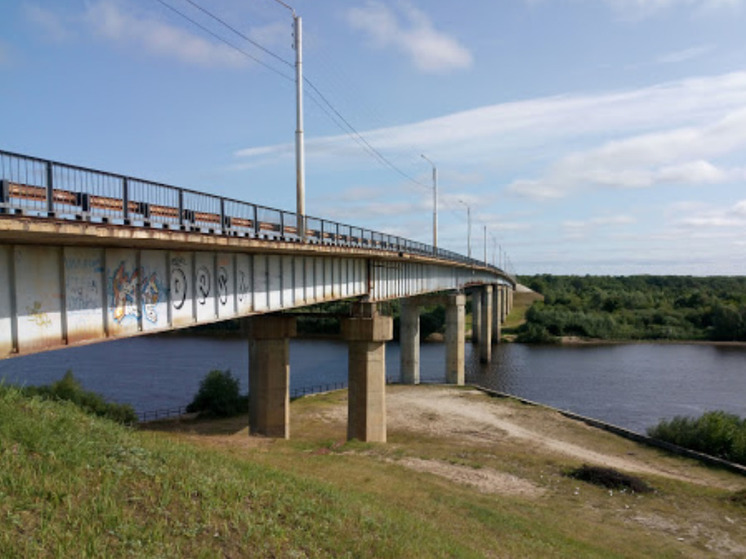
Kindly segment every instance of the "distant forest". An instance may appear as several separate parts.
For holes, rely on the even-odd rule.
[[[544,302],[537,301],[528,310],[526,316],[527,322],[519,329],[518,342],[551,342],[562,336],[574,336],[607,340],[687,340],[746,341],[746,277],[633,276],[622,277],[537,275],[518,277],[519,282],[544,295]]]

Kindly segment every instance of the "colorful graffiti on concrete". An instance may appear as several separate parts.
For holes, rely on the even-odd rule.
[[[166,293],[162,283],[155,272],[144,278],[140,287],[140,300],[141,310],[137,300],[137,292],[140,279],[144,274],[142,269],[135,269],[130,273],[126,272],[125,262],[121,262],[111,278],[112,308],[112,314],[115,321],[120,324],[128,318],[137,320],[142,316],[151,323],[158,323],[157,305]]]

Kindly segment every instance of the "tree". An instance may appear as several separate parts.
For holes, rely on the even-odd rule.
[[[230,371],[211,370],[201,382],[199,389],[193,400],[187,407],[187,412],[193,413],[197,412],[201,415],[212,417],[227,417],[235,415],[247,409],[247,397],[239,394],[239,380],[232,376]]]

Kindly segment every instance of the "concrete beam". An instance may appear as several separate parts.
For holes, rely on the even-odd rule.
[[[252,317],[249,323],[249,419],[250,433],[277,438],[289,438],[289,338],[296,335],[296,318],[272,315]]]
[[[446,353],[446,382],[452,384],[463,385],[465,380],[465,308],[466,296],[462,294],[453,294],[448,296],[446,307],[446,327],[445,331]]]
[[[355,316],[342,320],[342,335],[348,342],[348,439],[356,439],[367,442],[386,442],[386,412],[385,393],[386,385],[385,362],[385,342],[393,338],[393,323],[391,317],[379,315],[373,303],[362,303],[354,309]]]

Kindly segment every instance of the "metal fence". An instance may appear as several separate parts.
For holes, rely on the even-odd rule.
[[[127,176],[52,161],[0,150],[0,213],[178,230],[290,242],[302,242],[432,256],[451,261],[492,268],[496,271],[502,271],[481,261],[423,243],[359,227],[309,216],[302,219],[295,213]]]
[[[140,412],[137,414],[139,422],[143,422],[152,421],[165,418],[183,415],[187,413],[186,406],[180,406],[175,408],[166,408]]]

